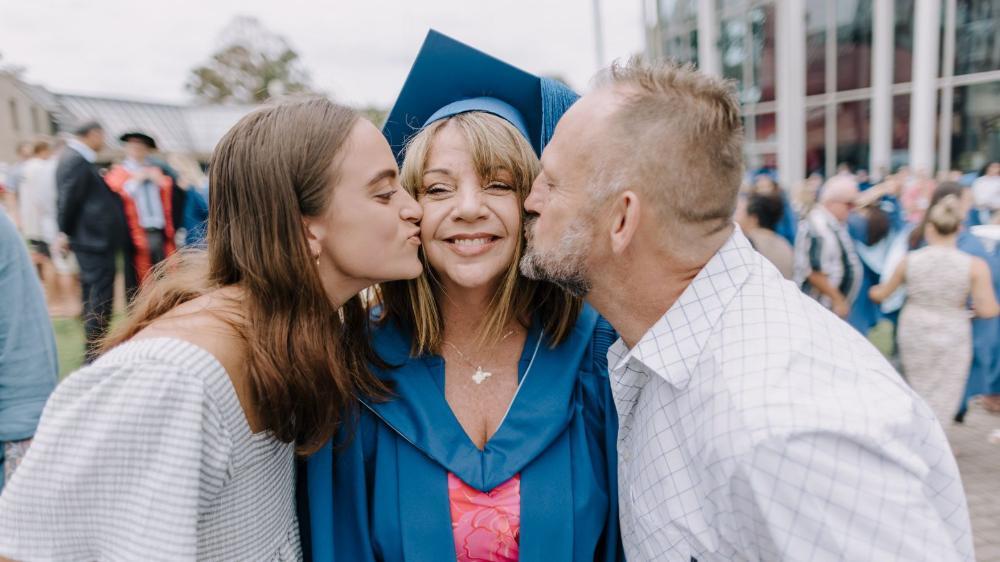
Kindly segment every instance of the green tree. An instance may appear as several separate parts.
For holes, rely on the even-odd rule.
[[[309,74],[302,65],[298,54],[290,45],[286,39],[266,29],[255,17],[237,16],[220,34],[220,48],[207,63],[192,69],[185,88],[196,96],[196,100],[209,104],[237,103],[252,104],[260,103],[274,96],[311,91]]]
[[[369,105],[357,109],[363,116],[380,128],[383,126],[388,115],[388,110],[386,109],[371,105]]]

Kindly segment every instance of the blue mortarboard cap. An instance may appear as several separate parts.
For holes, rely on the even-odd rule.
[[[436,31],[430,30],[415,60],[407,78],[382,130],[398,160],[402,160],[404,147],[408,139],[428,124],[449,116],[470,111],[484,111],[504,118],[523,133],[539,156],[552,134],[559,118],[578,96],[559,82],[535,76]]]

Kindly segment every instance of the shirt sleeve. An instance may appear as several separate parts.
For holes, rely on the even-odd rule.
[[[934,491],[925,486],[924,474],[929,469],[919,458],[890,454],[883,448],[846,434],[817,431],[785,437],[768,439],[754,447],[737,470],[733,483],[734,499],[739,518],[744,522],[743,543],[755,549],[762,560],[781,560],[784,552],[811,552],[810,560],[945,561],[972,559],[956,551],[955,531],[929,501]]]
[[[19,560],[51,559],[132,560],[193,559],[197,557],[199,516],[221,490],[228,477],[232,442],[218,404],[207,395],[204,381],[198,374],[160,363],[134,361],[118,366],[93,365],[77,372],[57,388],[43,414],[35,439],[17,473],[0,496],[0,555]]]
[[[58,362],[51,324],[45,304],[42,288],[21,238],[7,216],[0,211],[0,315],[0,442],[25,440],[33,435],[43,408],[56,383],[58,372]],[[3,453],[0,449],[0,469],[3,463]],[[0,489],[3,485],[3,477],[0,473]]]

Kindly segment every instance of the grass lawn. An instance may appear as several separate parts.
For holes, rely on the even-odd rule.
[[[59,359],[60,379],[76,369],[82,364],[84,353],[84,332],[82,320],[76,318],[51,318],[55,335]]]
[[[879,351],[888,358],[892,356],[892,323],[886,320],[883,320],[873,328],[868,334],[868,338]]]

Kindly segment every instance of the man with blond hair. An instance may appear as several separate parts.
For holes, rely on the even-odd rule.
[[[801,223],[796,238],[794,279],[804,292],[814,298],[841,318],[847,317],[861,284],[862,267],[847,227],[848,218],[860,193],[856,180],[850,174],[837,174],[824,184],[819,194],[819,204],[812,209]]]
[[[731,218],[743,170],[739,106],[729,84],[686,67],[635,62],[612,68],[603,81],[564,115],[542,157],[542,169],[524,206],[530,213],[522,271],[529,276],[553,281],[588,300],[612,323],[622,337],[609,351],[609,374],[619,417],[618,459],[621,532],[629,561],[787,560],[973,560],[970,521],[957,466],[942,429],[929,407],[908,388],[879,352],[849,326],[800,291],[752,248]]]

